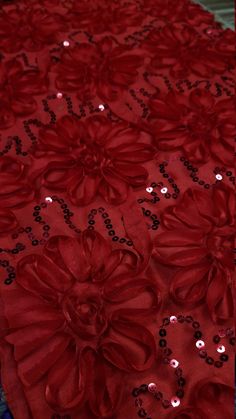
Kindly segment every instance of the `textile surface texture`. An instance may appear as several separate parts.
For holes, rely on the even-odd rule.
[[[234,418],[234,308],[235,304],[234,261],[235,201],[234,144],[236,132],[235,105],[235,33],[214,20],[213,15],[189,0],[24,0],[0,2],[0,370],[1,374],[0,413],[4,419],[216,419]]]

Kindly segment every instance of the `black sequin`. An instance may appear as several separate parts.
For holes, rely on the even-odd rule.
[[[223,362],[219,361],[215,361],[214,364],[215,367],[218,368],[222,367],[223,366]]]
[[[207,364],[212,365],[214,363],[214,359],[211,357],[206,357],[206,362]]]
[[[138,416],[142,418],[145,418],[147,414],[147,413],[143,408],[138,411]]]
[[[229,357],[228,356],[227,354],[223,354],[220,356],[220,360],[223,362],[227,362]]]
[[[183,398],[184,397],[184,393],[183,389],[178,389],[176,392],[176,396],[180,398]]]
[[[133,397],[137,397],[138,396],[140,391],[139,388],[134,388],[132,391],[132,395]]]
[[[159,335],[162,337],[166,336],[166,334],[167,334],[165,329],[160,329],[159,331]]]
[[[166,347],[167,343],[165,339],[161,339],[160,341],[159,339],[159,346],[162,347]]]
[[[194,338],[199,339],[202,337],[202,332],[200,331],[196,331],[194,334]]]
[[[178,380],[178,385],[182,387],[183,386],[186,384],[186,380],[182,377],[181,376]]]

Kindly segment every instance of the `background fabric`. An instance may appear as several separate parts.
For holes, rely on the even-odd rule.
[[[0,263],[1,381],[9,409],[4,418],[26,419],[164,418],[185,419],[234,418],[234,310],[235,296],[233,252],[235,202],[234,198],[235,80],[235,33],[231,30],[222,28],[206,10],[187,0],[76,1],[72,0],[25,0],[1,4],[0,15]]]

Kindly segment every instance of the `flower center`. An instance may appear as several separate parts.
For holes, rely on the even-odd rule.
[[[32,28],[29,24],[25,23],[26,24],[22,24],[18,29],[17,33],[19,37],[24,39],[30,36],[31,32],[32,32]]]
[[[85,304],[81,304],[79,307],[79,311],[81,312],[82,316],[83,314],[87,314],[92,311],[92,307],[88,304],[84,303]]]
[[[214,114],[208,114],[210,113],[202,114],[204,113],[196,114],[192,112],[188,112],[190,113],[188,114],[182,118],[182,122],[187,128],[191,135],[192,139],[200,139],[204,138],[209,135],[216,123],[216,118]]]
[[[108,154],[105,149],[101,147],[96,144],[86,144],[82,143],[75,152],[76,154],[78,163],[83,166],[84,172],[87,174],[91,174],[91,173],[95,174],[99,173],[102,168],[111,164],[111,159],[110,159]]]
[[[72,334],[84,340],[89,340],[97,338],[104,332],[107,327],[107,321],[104,307],[99,288],[96,286],[91,284],[77,283],[67,293],[64,297],[61,303],[62,310],[68,327]]]

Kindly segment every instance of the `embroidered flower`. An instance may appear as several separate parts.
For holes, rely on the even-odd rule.
[[[169,151],[181,149],[191,162],[202,163],[206,163],[211,157],[229,166],[233,166],[233,143],[236,130],[235,117],[235,107],[233,98],[221,99],[216,99],[209,92],[195,88],[189,95],[172,92],[168,93],[164,98],[158,97],[151,100],[150,103],[151,114],[147,126],[153,133],[154,140],[159,149]]]
[[[16,117],[24,117],[30,115],[36,111],[37,107],[37,102],[33,96],[44,93],[46,90],[47,83],[46,76],[38,69],[25,69],[21,62],[15,58],[11,60],[0,62],[0,129],[7,129],[14,125]]]
[[[43,150],[44,162],[40,177],[36,172],[37,183],[53,190],[66,190],[70,201],[77,205],[85,205],[91,203],[97,194],[104,197],[107,202],[115,204],[123,202],[127,197],[129,185],[135,188],[143,186],[147,179],[148,173],[142,164],[153,158],[154,148],[147,143],[147,137],[140,131],[124,122],[118,123],[113,123],[103,116],[96,116],[88,118],[84,123],[70,116],[64,116],[57,123],[54,128],[40,130],[39,136],[40,142],[38,149],[39,155]],[[141,140],[145,139],[146,143]]]
[[[134,275],[137,264],[136,257],[132,252],[124,250],[112,250],[110,246],[98,233],[85,231],[80,238],[72,238],[64,236],[57,236],[50,239],[41,255],[31,254],[20,260],[17,267],[17,281],[4,294],[4,312],[10,326],[11,331],[4,339],[14,347],[14,355],[18,371],[18,375],[24,387],[37,386],[50,407],[57,412],[74,409],[74,415],[79,414],[81,406],[87,401],[93,414],[99,418],[112,415],[116,412],[121,400],[122,391],[121,372],[144,371],[153,364],[155,353],[155,339],[144,324],[156,312],[159,302],[159,293],[154,282]]]
[[[215,47],[213,41],[209,39],[205,39],[197,33],[197,31],[188,24],[176,22],[176,23],[169,24],[162,28],[153,30],[148,38],[144,43],[144,45],[153,55],[151,62],[150,68],[152,71],[156,69],[169,69],[170,77],[179,78],[185,78],[191,75],[196,75],[199,77],[205,77],[208,79],[217,74],[222,74],[227,68],[228,64],[224,57]]]
[[[8,156],[0,156],[0,208],[15,208],[22,207],[29,202],[33,200],[34,196],[33,188],[29,184],[28,176],[27,176],[29,167],[18,159]],[[3,224],[7,220],[2,220]],[[14,224],[13,218],[11,217],[13,224]]]
[[[132,83],[136,81],[139,68],[143,62],[141,55],[131,53],[130,47],[124,46],[113,46],[113,41],[109,38],[105,38],[96,45],[83,43],[71,48],[65,49],[62,53],[60,61],[54,68],[56,75],[56,87],[61,91],[76,92],[79,99],[85,101],[90,99],[98,95],[100,99],[105,101],[110,100],[115,100],[124,89],[128,89]]]
[[[178,268],[172,278],[171,291],[172,296],[180,303],[191,304],[205,300],[212,318],[216,321],[227,319],[233,316],[232,287],[234,235],[234,195],[232,190],[222,184],[213,188],[211,193],[198,190],[187,190],[179,204],[167,208],[162,217],[163,230],[155,240],[156,257],[166,265]]]
[[[2,236],[8,234],[12,231],[18,227],[18,223],[17,219],[15,215],[12,211],[7,208],[0,208],[0,236]]]
[[[60,15],[55,13],[51,14],[41,7],[30,7],[22,9],[18,8],[8,9],[2,9],[0,12],[0,47],[4,52],[11,53],[15,53],[23,49],[30,51],[38,51],[43,48],[47,44],[51,44],[58,41],[61,36],[60,32],[66,31],[65,19]]]
[[[104,0],[97,2],[93,0],[84,0],[79,2],[74,1],[70,8],[67,18],[74,28],[78,28],[83,29],[93,34],[100,34],[108,32],[115,34],[125,33],[129,27],[141,25],[142,22],[145,16],[143,13],[137,11],[137,5],[127,2],[112,2],[109,0]]]

